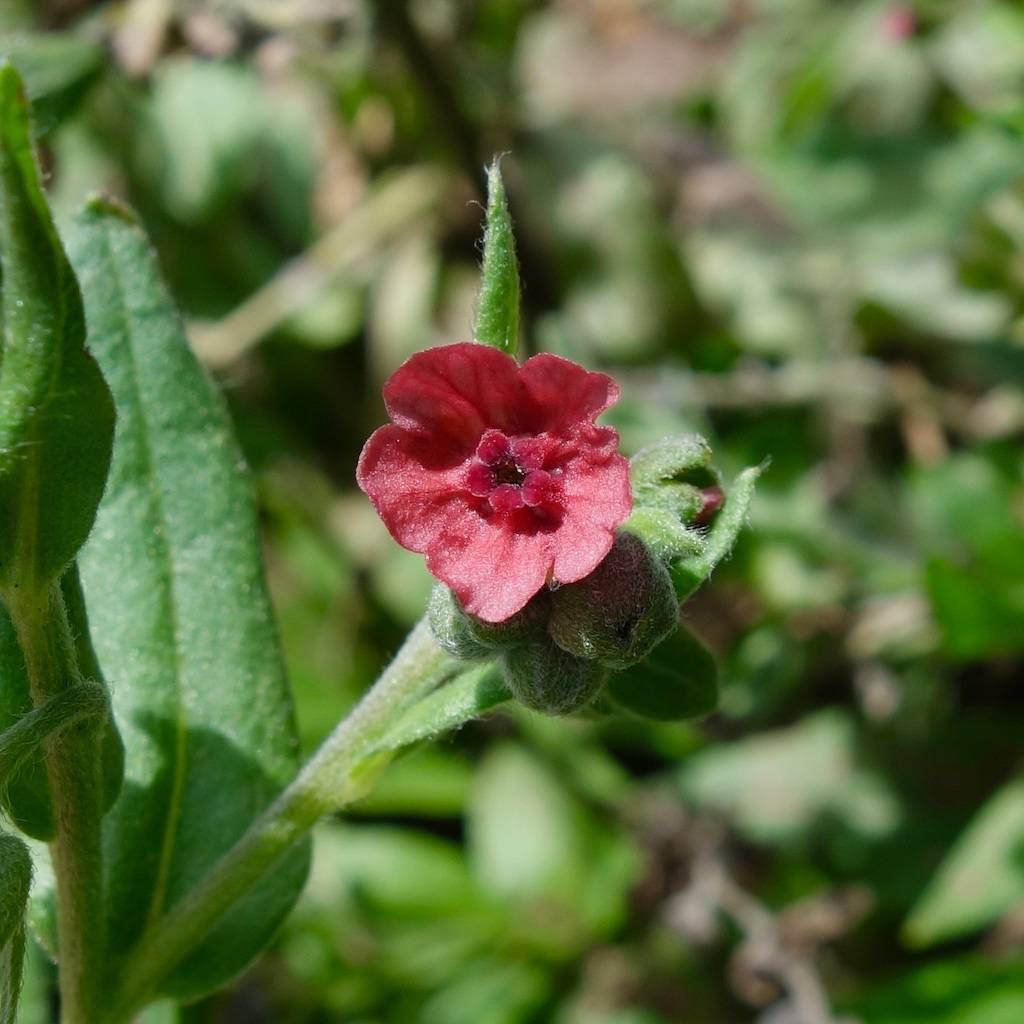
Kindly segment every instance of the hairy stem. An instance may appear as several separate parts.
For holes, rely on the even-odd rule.
[[[105,947],[101,834],[102,807],[99,741],[95,721],[83,721],[54,734],[45,745],[45,758],[56,831],[50,846],[57,893],[59,975],[63,1024],[95,1024]],[[82,682],[76,659],[74,642],[59,585],[55,584],[42,591],[7,593],[9,611],[24,655],[34,703],[39,707]]]
[[[253,887],[320,818],[354,799],[352,773],[361,755],[401,710],[427,693],[453,671],[456,663],[436,645],[425,619],[415,627],[395,657],[355,709],[334,730],[294,780],[212,869],[205,879],[153,924],[119,974],[118,988],[107,1019],[115,1023],[129,1019],[148,1000],[161,981],[235,903]]]

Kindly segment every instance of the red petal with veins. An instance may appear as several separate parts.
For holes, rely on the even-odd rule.
[[[405,362],[384,385],[384,398],[389,414],[397,426],[431,436],[443,436],[460,445],[476,445],[487,427],[495,427],[509,434],[529,430],[536,417],[535,407],[519,376],[519,367],[512,357],[493,348],[473,343],[461,343],[421,351]]]

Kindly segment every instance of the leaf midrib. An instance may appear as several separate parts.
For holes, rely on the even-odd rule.
[[[101,227],[103,243],[112,269],[111,285],[116,307],[115,319],[119,320],[128,355],[129,377],[140,423],[140,444],[144,457],[145,481],[156,519],[161,528],[155,547],[166,569],[168,616],[168,637],[172,653],[173,687],[176,710],[174,720],[175,736],[174,759],[170,799],[167,806],[155,881],[143,931],[148,931],[160,916],[166,897],[177,829],[183,802],[184,784],[187,771],[187,726],[181,684],[182,662],[179,602],[175,582],[177,578],[172,550],[168,540],[168,523],[165,511],[165,497],[155,466],[150,438],[152,434],[151,426],[147,419],[138,376],[131,317],[121,279],[120,263],[110,236],[109,228],[104,222]]]

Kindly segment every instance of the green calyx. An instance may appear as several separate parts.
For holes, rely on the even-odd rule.
[[[554,716],[568,715],[583,708],[596,696],[604,681],[606,670],[597,662],[575,656],[545,638],[532,641],[508,652],[501,659],[501,667],[505,684],[517,700],[530,709]]]
[[[449,588],[443,584],[439,584],[433,588],[428,604],[427,617],[434,637],[440,647],[447,653],[460,660],[474,660],[486,657],[492,652],[475,638],[471,630],[469,617],[461,608],[456,598]]]
[[[520,611],[500,623],[489,623],[465,612],[448,586],[439,583],[432,592],[428,606],[428,619],[437,642],[446,652],[459,659],[472,660],[489,656],[495,653],[522,645],[543,636],[549,610],[547,592],[541,591]]]
[[[638,662],[677,625],[679,609],[670,576],[662,563],[635,534],[623,532],[618,535],[610,552],[594,572],[579,582],[563,586],[552,594],[552,608],[547,631],[558,646],[577,657],[593,660],[608,668],[624,669]]]

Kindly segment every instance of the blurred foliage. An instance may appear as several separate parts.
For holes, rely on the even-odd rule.
[[[740,549],[687,606],[688,625],[720,660],[721,709],[698,726],[501,714],[400,762],[353,815],[320,829],[310,887],[270,953],[226,994],[185,1012],[180,1020],[456,1024],[824,1024],[791,989],[786,962],[808,968],[836,1014],[874,1024],[1017,1024],[1024,1015],[1024,795],[1021,788],[1024,638],[1024,7],[982,0],[379,0],[108,0],[7,0],[0,8],[0,50],[24,70],[35,105],[53,204],[66,220],[92,189],[112,191],[138,208],[188,322],[194,346],[225,388],[259,486],[270,573],[307,750],[353,702],[422,611],[431,585],[419,558],[396,548],[353,483],[360,444],[383,417],[379,385],[409,352],[470,334],[485,162],[501,151],[521,257],[526,351],[554,350],[617,375],[624,394],[612,417],[628,453],[668,432],[705,432],[728,476],[771,455]],[[25,1024],[47,1020],[48,965],[38,956],[29,963]],[[756,969],[766,941],[788,956]],[[156,1007],[148,1024],[180,1018]]]

